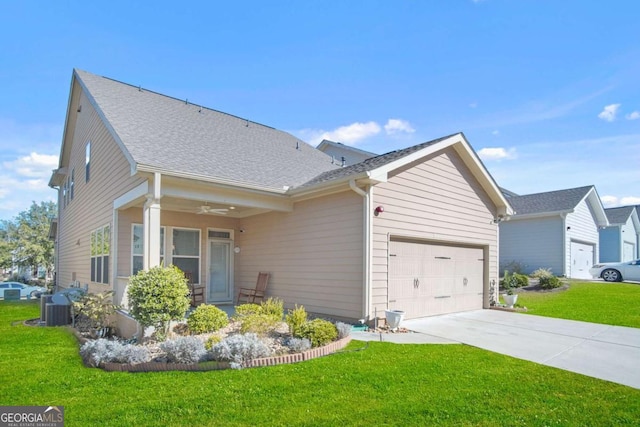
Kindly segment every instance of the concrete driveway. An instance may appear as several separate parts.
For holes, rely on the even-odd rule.
[[[522,359],[610,381],[640,389],[640,329],[552,318],[494,310],[479,310],[403,321],[402,326],[416,332],[448,342],[454,341]]]

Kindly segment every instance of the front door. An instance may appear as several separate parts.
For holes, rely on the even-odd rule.
[[[208,271],[207,284],[208,288],[207,297],[208,302],[220,302],[231,301],[231,277],[232,273],[231,268],[231,241],[209,240],[209,248]]]

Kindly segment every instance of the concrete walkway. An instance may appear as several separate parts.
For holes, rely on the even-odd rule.
[[[383,334],[383,341],[402,343],[461,343],[526,360],[629,386],[640,389],[640,329],[552,318],[493,310],[478,310],[474,311],[405,321],[400,325],[416,333],[402,334]],[[380,334],[358,332],[352,334],[353,339],[380,340]]]

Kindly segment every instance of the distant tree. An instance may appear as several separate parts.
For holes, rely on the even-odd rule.
[[[8,239],[8,235],[7,230],[10,224],[6,221],[1,221],[0,224],[0,269],[10,269],[12,266],[12,255],[11,253],[12,249],[10,243]]]
[[[20,212],[13,221],[6,223],[6,229],[8,246],[13,256],[15,264],[22,267],[28,267],[32,269],[34,275],[36,275],[39,266],[45,267],[49,273],[53,268],[54,250],[54,243],[48,238],[51,219],[55,218],[57,211],[56,204],[52,202],[40,202],[40,205],[33,201],[31,206],[28,210]]]

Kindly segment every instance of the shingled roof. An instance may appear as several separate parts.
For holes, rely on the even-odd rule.
[[[449,138],[457,134],[457,133],[403,149],[394,151],[367,159],[362,162],[349,166],[325,172],[304,183],[301,187],[307,187],[334,180],[374,170],[411,154],[429,146]]]
[[[625,224],[629,218],[632,214],[636,206],[624,206],[626,207],[609,208],[605,210],[609,224],[614,225]]]
[[[518,196],[512,196],[508,199],[515,211],[517,215],[563,212],[570,212],[580,203],[595,186],[585,186],[576,188],[540,193]]]
[[[114,80],[74,69],[74,77],[84,89],[90,100],[128,156],[139,167],[155,168],[166,173],[195,175],[229,182],[240,185],[257,186],[281,191],[287,187],[298,186],[325,172],[338,169],[338,165],[332,164],[331,157],[287,133],[258,123]]]

